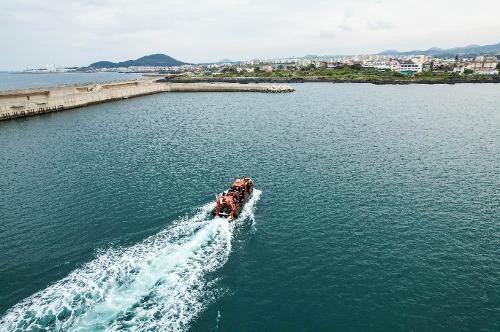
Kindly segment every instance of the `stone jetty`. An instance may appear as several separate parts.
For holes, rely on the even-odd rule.
[[[174,83],[151,79],[144,80],[122,81],[103,83],[96,83],[60,86],[48,88],[38,88],[0,91],[0,120],[6,120],[60,111],[113,101],[120,100],[163,92],[247,92],[280,93],[295,91],[292,87],[286,85],[222,83]]]

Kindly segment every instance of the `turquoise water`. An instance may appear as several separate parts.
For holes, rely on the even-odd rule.
[[[294,94],[214,93],[167,93],[64,112],[0,123],[0,286],[0,330],[11,331],[15,328],[61,330],[150,329],[209,331],[410,331],[498,331],[500,327],[500,140],[499,85],[380,86],[359,84],[299,84]],[[208,216],[215,193],[225,188],[234,178],[247,175],[253,177],[257,193],[238,222],[210,221]]]
[[[65,84],[73,84],[86,83],[103,82],[121,80],[135,79],[142,78],[142,74],[127,73],[127,74],[108,72],[110,73],[42,73],[32,74],[26,73],[20,74],[5,72],[0,72],[0,91],[5,90],[28,88],[48,87]]]

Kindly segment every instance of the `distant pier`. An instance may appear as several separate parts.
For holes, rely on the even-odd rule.
[[[280,84],[249,84],[227,83],[175,83],[146,79],[148,80],[121,81],[106,83],[98,83],[60,86],[48,88],[40,88],[0,91],[0,121],[66,110],[118,100],[165,92],[246,92],[279,93],[294,92],[293,88],[289,86]]]

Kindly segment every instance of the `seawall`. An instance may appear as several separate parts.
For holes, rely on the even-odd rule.
[[[121,81],[106,83],[84,84],[41,88],[0,91],[0,121],[72,109],[96,104],[165,92],[251,92],[274,93],[291,92],[295,90],[291,87],[284,85],[256,84],[222,83],[175,83],[146,79],[147,80]]]

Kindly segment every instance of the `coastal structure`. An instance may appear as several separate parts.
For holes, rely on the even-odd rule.
[[[4,120],[60,111],[97,104],[116,100],[120,100],[163,92],[251,92],[274,93],[291,92],[295,90],[291,87],[286,85],[254,84],[222,83],[174,83],[153,79],[87,84],[60,86],[56,87],[12,90],[0,92],[0,120]]]

